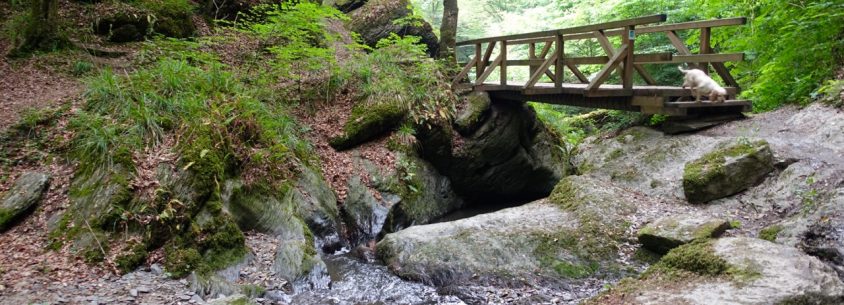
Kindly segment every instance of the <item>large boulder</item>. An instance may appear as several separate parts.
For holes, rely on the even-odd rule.
[[[423,157],[431,162],[439,172],[449,178],[460,195],[473,201],[534,200],[548,195],[557,183],[567,172],[559,138],[537,119],[536,114],[532,108],[522,103],[490,100],[486,93],[470,96],[468,104],[462,112],[472,112],[467,114],[459,113],[457,117],[457,135],[448,128],[437,128],[419,131],[419,136],[423,149]]]
[[[521,206],[450,222],[416,226],[388,235],[377,244],[377,254],[394,272],[403,277],[435,284],[441,286],[465,284],[471,281],[492,282],[513,282],[521,278],[570,281],[596,274],[609,273],[619,268],[614,264],[618,254],[619,240],[625,239],[628,226],[623,218],[635,211],[635,199],[620,189],[612,187],[598,187],[601,183],[590,178],[573,176],[561,181],[551,198],[534,202]]]
[[[37,172],[27,172],[20,175],[11,189],[4,194],[0,194],[0,232],[7,230],[22,217],[33,211],[36,206],[40,201],[49,184],[50,178],[49,174]]]
[[[774,169],[774,160],[772,151],[766,141],[761,140],[755,142],[739,141],[728,146],[710,152],[698,159],[686,164],[683,177],[683,187],[687,200],[692,203],[702,203],[736,194],[756,184]]]
[[[370,0],[349,14],[351,18],[350,30],[360,34],[366,44],[374,47],[379,40],[386,38],[393,34],[397,34],[401,36],[416,36],[421,37],[421,42],[427,46],[427,53],[433,57],[438,51],[438,40],[430,24],[419,16],[413,15],[412,7],[408,0]]]
[[[736,237],[684,245],[671,251],[639,279],[622,282],[621,286],[613,289],[608,293],[591,301],[590,304],[735,304],[739,305],[766,304],[844,304],[844,285],[833,270],[816,258],[805,254],[797,249],[754,238]]]
[[[697,240],[718,237],[731,227],[730,222],[723,219],[715,218],[694,214],[681,215],[664,217],[643,227],[638,234],[638,240],[641,242],[643,247],[652,251],[663,254],[676,247]]]
[[[120,43],[124,42],[141,41],[151,34],[156,33],[169,37],[180,38],[186,38],[191,36],[196,32],[196,27],[191,18],[192,12],[189,8],[173,7],[159,7],[154,9],[138,8],[122,4],[115,12],[106,12],[95,20],[93,27],[94,33],[106,37],[108,41]]]

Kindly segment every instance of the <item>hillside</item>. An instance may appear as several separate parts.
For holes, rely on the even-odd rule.
[[[732,66],[757,111],[714,127],[676,135],[661,132],[666,116],[503,100],[481,91],[453,90],[451,77],[460,69],[440,55],[438,10],[428,1],[386,0],[352,1],[233,1],[141,0],[104,2],[33,0],[0,3],[4,33],[0,43],[0,169],[0,304],[714,304],[844,304],[844,120],[840,42],[805,64],[818,65],[817,74],[773,88],[774,76],[757,65],[776,68],[793,63],[793,55],[755,59]],[[613,2],[617,16],[577,10],[591,1],[516,1],[495,11],[508,23],[524,12],[552,10],[553,27],[628,17],[653,9],[678,8],[684,0],[631,7]],[[463,38],[477,38],[485,18],[473,13],[459,28]],[[843,17],[836,13],[820,17],[819,28]],[[709,16],[709,10],[699,15],[676,14],[679,22]],[[55,9],[39,19],[36,3]],[[649,66],[663,80],[677,76]],[[804,11],[817,13],[819,3],[806,6]],[[578,13],[556,20],[557,11]],[[755,43],[760,37],[736,36]]]

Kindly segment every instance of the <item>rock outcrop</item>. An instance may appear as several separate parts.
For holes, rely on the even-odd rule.
[[[49,184],[50,178],[49,174],[37,172],[27,172],[20,175],[15,182],[11,189],[4,193],[0,193],[0,232],[4,231],[8,229],[23,217],[32,212],[40,201]]]
[[[472,201],[534,200],[548,195],[560,179],[567,174],[567,166],[560,149],[561,141],[538,120],[533,109],[525,104],[491,100],[485,93],[469,96],[469,104],[457,117],[457,130],[460,134],[454,134],[449,127],[420,132],[419,136],[423,149],[423,157],[431,162],[439,172],[449,178],[460,195]]]
[[[638,201],[618,188],[597,187],[600,182],[584,177],[571,176],[561,181],[550,198],[521,206],[450,222],[411,227],[388,235],[377,245],[378,255],[392,270],[401,276],[438,285],[465,284],[469,281],[510,282],[520,278],[535,278],[570,281],[597,274],[612,273],[617,256],[619,241],[625,238],[627,228],[622,218],[635,211],[634,203]]]
[[[770,172],[774,170],[774,160],[772,152],[767,141],[745,142],[741,141],[708,153],[696,160],[686,164],[683,177],[683,187],[687,200],[692,203],[703,203],[735,194],[755,185]]]
[[[371,0],[349,13],[351,19],[350,30],[360,34],[366,44],[374,47],[379,40],[388,37],[392,34],[416,36],[421,37],[421,42],[427,46],[427,53],[432,56],[436,55],[438,51],[438,40],[430,24],[419,16],[414,16],[408,0]]]
[[[663,254],[674,248],[691,242],[697,240],[717,237],[732,227],[728,220],[714,218],[693,214],[682,215],[665,217],[647,225],[639,231],[638,238],[643,247],[652,251]]]
[[[758,304],[841,304],[844,300],[844,285],[832,269],[819,260],[792,247],[784,246],[758,239],[739,237],[720,239],[708,242],[688,244],[673,250],[640,279],[628,282],[593,301],[597,303],[614,301],[625,304],[737,304],[743,305]]]

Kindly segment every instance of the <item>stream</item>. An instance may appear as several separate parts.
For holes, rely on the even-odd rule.
[[[436,288],[419,283],[406,281],[393,274],[383,265],[364,262],[343,252],[323,257],[331,282],[328,288],[306,290],[293,295],[288,300],[290,304],[370,304],[374,305],[385,304],[466,304],[457,297],[442,295],[437,292]]]

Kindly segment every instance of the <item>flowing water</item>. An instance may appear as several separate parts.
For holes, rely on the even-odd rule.
[[[364,262],[345,253],[338,253],[324,258],[331,281],[329,287],[320,289],[306,290],[293,295],[289,300],[289,304],[374,304],[466,304],[459,299],[453,296],[440,295],[434,287],[418,283],[403,280],[389,271],[385,266]]]

